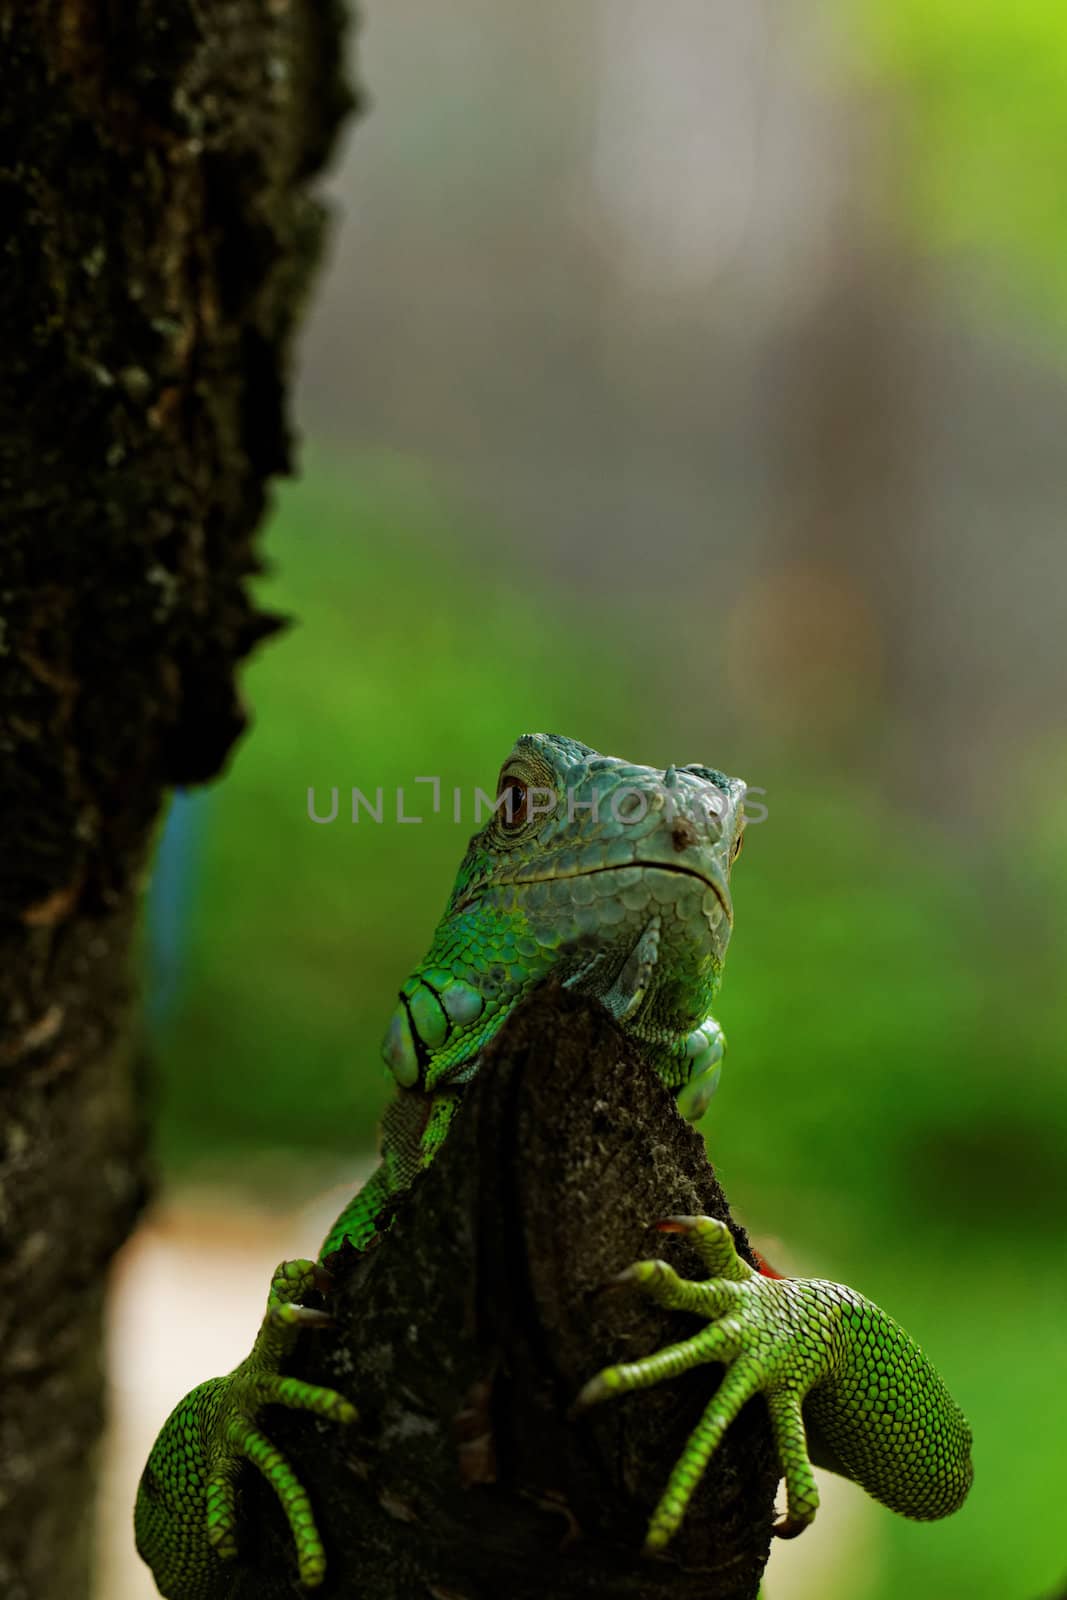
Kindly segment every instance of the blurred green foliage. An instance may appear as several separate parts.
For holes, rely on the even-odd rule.
[[[973,834],[917,814],[904,771],[894,794],[827,766],[776,771],[768,751],[717,743],[725,723],[709,699],[723,648],[709,627],[708,679],[665,703],[652,697],[643,663],[672,644],[669,615],[605,616],[589,593],[565,593],[525,569],[522,553],[465,524],[447,487],[398,462],[362,460],[345,471],[319,460],[307,481],[283,492],[268,543],[276,568],[263,597],[300,624],[259,656],[246,677],[258,722],[224,783],[202,802],[202,837],[184,867],[192,875],[178,1000],[158,1030],[164,1160],[173,1175],[213,1166],[238,1190],[266,1147],[281,1179],[288,1158],[318,1169],[366,1150],[388,1089],[377,1048],[399,984],[428,941],[470,832],[474,785],[488,789],[516,733],[531,728],[558,730],[641,761],[710,760],[767,787],[768,821],[752,829],[735,877],[738,920],[720,1011],[731,1042],[723,1088],[706,1121],[711,1150],[735,1204],[759,1234],[781,1236],[786,1266],[853,1282],[889,1307],[931,1350],[976,1427],[977,1483],[964,1513],[932,1529],[884,1516],[861,1588],[827,1574],[827,1595],[1039,1600],[1060,1574],[1059,1474],[1067,1428],[1062,1257],[1065,1016],[1061,998],[1067,931],[1047,906],[1061,900],[1067,877],[1067,814],[1058,793],[1043,793],[1049,761],[1025,775],[998,775],[1011,793],[1002,837]],[[347,821],[347,791],[385,789],[385,821]],[[325,827],[307,819],[309,785],[322,813],[332,784],[342,790],[339,820]],[[392,821],[389,800],[398,785],[422,825]],[[420,774],[441,776],[446,804],[434,818]],[[454,784],[465,792],[464,824],[453,823],[447,799]]]
[[[895,88],[906,136],[898,145],[898,209],[924,242],[963,261],[983,280],[1008,293],[1037,326],[1067,319],[1067,213],[1063,201],[1063,173],[1067,164],[1067,11],[1060,0],[865,0],[831,0],[836,31],[855,61]]]

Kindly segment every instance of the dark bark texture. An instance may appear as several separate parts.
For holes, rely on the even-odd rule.
[[[705,1275],[690,1247],[650,1226],[663,1215],[705,1213],[731,1220],[702,1143],[650,1068],[600,1008],[557,989],[541,989],[510,1019],[469,1091],[441,1153],[415,1188],[381,1246],[337,1277],[334,1328],[304,1334],[289,1370],[350,1394],[361,1419],[347,1430],[274,1409],[263,1424],[302,1476],[317,1512],[331,1563],[321,1600],[667,1600],[754,1600],[768,1552],[777,1474],[763,1401],[750,1402],[731,1429],[675,1542],[655,1561],[639,1557],[646,1521],[672,1465],[722,1373],[714,1366],[571,1419],[568,1408],[583,1382],[605,1363],[646,1354],[704,1325],[690,1316],[663,1312],[632,1291],[602,1287],[634,1258],[662,1255],[693,1277]],[[280,1508],[251,1471],[243,1488],[243,1557],[218,1592],[228,1600],[281,1600],[295,1592],[291,1542]],[[751,1259],[745,1233],[731,1222],[740,1251]]]
[[[101,1421],[100,1316],[109,1259],[130,1228],[145,1188],[143,1120],[131,1044],[129,950],[150,839],[168,785],[200,783],[217,775],[244,723],[234,668],[276,624],[248,596],[267,478],[289,467],[284,401],[287,346],[320,245],[324,216],[309,192],[349,100],[340,80],[342,14],[326,0],[0,0],[0,842],[0,1592],[9,1600],[69,1600],[87,1594],[95,1441]]]

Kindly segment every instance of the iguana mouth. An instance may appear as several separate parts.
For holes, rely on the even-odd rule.
[[[635,867],[695,878],[713,890],[728,917],[732,917],[732,906],[728,890],[713,876],[694,867],[658,860],[639,859],[617,865],[602,865],[558,873],[547,873],[534,877],[526,877],[507,880],[516,886],[547,882],[556,882],[605,873],[618,873]]]

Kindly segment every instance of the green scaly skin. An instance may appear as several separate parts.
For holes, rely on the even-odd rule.
[[[439,1148],[485,1048],[518,1002],[549,974],[598,999],[640,1045],[691,1121],[701,1117],[717,1084],[725,1041],[711,1011],[732,926],[729,875],[743,832],[743,784],[705,766],[658,769],[631,765],[554,734],[520,737],[500,774],[497,810],[472,840],[430,950],[404,986],[382,1050],[399,1088],[383,1120],[381,1165],[331,1228],[317,1262],[285,1262],[276,1272],[254,1351],[230,1375],[202,1384],[181,1402],[162,1429],[140,1483],[136,1512],[137,1545],[167,1600],[212,1600],[238,1544],[238,1484],[247,1462],[265,1475],[278,1493],[293,1533],[300,1579],[309,1588],[321,1583],[326,1562],[310,1505],[294,1473],[257,1425],[262,1406],[277,1403],[345,1424],[356,1421],[356,1408],[340,1395],[281,1374],[301,1326],[330,1320],[301,1301],[327,1284],[330,1261],[345,1246],[365,1251],[387,1230],[399,1201]],[[775,1531],[790,1537],[809,1525],[819,1505],[804,1421],[816,1427],[826,1461],[891,1508],[920,1520],[943,1516],[961,1505],[971,1481],[969,1429],[941,1381],[913,1341],[883,1312],[848,1287],[818,1280],[784,1279],[758,1274],[737,1256],[728,1228],[709,1218],[672,1218],[661,1228],[692,1235],[707,1267],[707,1280],[685,1281],[664,1261],[638,1261],[622,1278],[661,1304],[705,1316],[708,1325],[682,1343],[591,1377],[577,1401],[583,1407],[662,1381],[701,1363],[725,1367],[724,1375],[673,1471],[649,1524],[646,1549],[660,1550],[673,1535],[726,1428],[751,1396],[765,1396],[786,1487],[787,1515]]]

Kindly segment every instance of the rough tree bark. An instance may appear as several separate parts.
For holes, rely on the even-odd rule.
[[[100,1315],[109,1258],[128,1231],[145,1189],[144,1135],[130,1031],[129,946],[151,835],[167,785],[201,783],[217,774],[244,724],[234,667],[275,624],[247,595],[268,477],[289,467],[284,398],[287,345],[320,244],[323,214],[308,192],[349,100],[340,80],[342,12],[328,0],[0,0],[0,349],[0,1386],[0,1592],[9,1600],[69,1600],[87,1593],[95,1441],[100,1425]]]
[[[555,988],[540,989],[508,1023],[467,1095],[440,1155],[418,1184],[379,1249],[349,1266],[334,1293],[335,1327],[303,1336],[289,1370],[352,1395],[362,1415],[348,1430],[275,1409],[267,1429],[301,1474],[319,1515],[330,1563],[323,1600],[667,1600],[754,1600],[769,1548],[777,1470],[763,1401],[750,1402],[728,1433],[678,1537],[661,1559],[638,1559],[648,1514],[722,1370],[710,1367],[571,1420],[567,1409],[582,1384],[601,1364],[650,1352],[705,1325],[688,1315],[664,1313],[633,1292],[602,1290],[612,1276],[639,1256],[665,1256],[694,1278],[706,1275],[691,1248],[650,1227],[663,1214],[704,1212],[731,1221],[702,1143],[644,1060],[600,1008]],[[251,1471],[243,1488],[243,1558],[235,1573],[219,1568],[218,1600],[281,1600],[295,1592],[291,1540],[276,1500]],[[743,1230],[732,1224],[741,1253],[752,1259]]]

